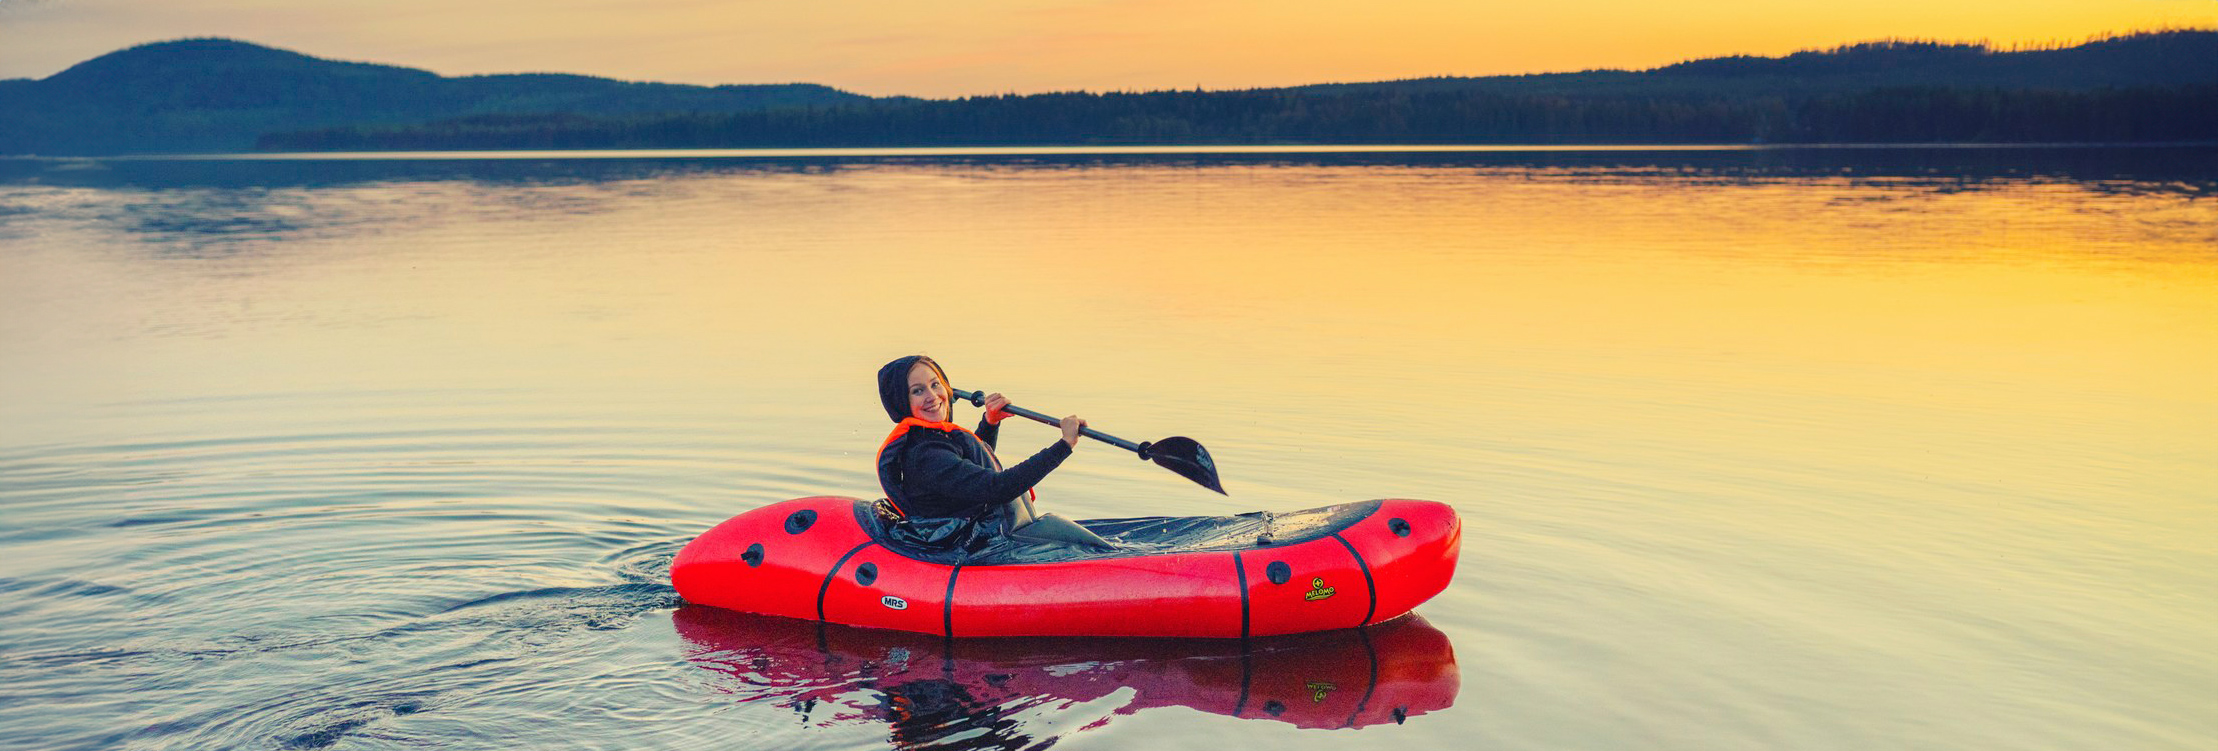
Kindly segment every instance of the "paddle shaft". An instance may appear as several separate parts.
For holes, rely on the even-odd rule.
[[[1106,434],[1089,427],[1080,429],[1081,435],[1133,452],[1144,454],[1143,445]],[[1005,413],[1027,418],[1045,424],[1059,427],[1061,420],[1038,412],[1013,405],[1003,407]],[[971,402],[975,406],[983,406],[984,394],[977,392],[953,389],[952,393],[957,398]]]
[[[1173,436],[1158,441],[1135,443],[1088,428],[1080,428],[1081,435],[1133,452],[1143,461],[1151,461],[1214,492],[1225,493],[1214,462],[1204,447],[1190,438]],[[1060,426],[1061,421],[1045,414],[1011,405],[1001,408],[1006,413],[1021,416],[1044,424]],[[952,395],[982,407],[985,400],[982,392],[953,390]]]

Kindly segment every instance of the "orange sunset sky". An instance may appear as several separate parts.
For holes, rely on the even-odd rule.
[[[1660,66],[1688,59],[1735,54],[1773,55],[1888,37],[1987,42],[1999,46],[2077,42],[2099,34],[2166,28],[2218,26],[2218,0],[1701,0],[1552,0],[1546,3],[1451,0],[954,0],[939,2],[858,0],[0,0],[0,78],[42,78],[83,60],[131,45],[190,36],[231,37],[329,58],[405,65],[447,74],[558,72],[697,84],[811,82],[871,95],[951,96],[1072,90],[1230,89],[1316,83]]]

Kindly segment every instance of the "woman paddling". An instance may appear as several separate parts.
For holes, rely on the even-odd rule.
[[[1060,420],[1061,438],[1013,467],[1004,468],[993,451],[1008,400],[997,393],[984,397],[986,412],[974,432],[952,423],[952,396],[944,370],[929,357],[918,355],[896,359],[879,369],[878,384],[883,406],[896,425],[876,457],[879,479],[894,513],[921,539],[937,544],[971,546],[1005,533],[1023,540],[1108,548],[1108,543],[1079,525],[1055,515],[1038,515],[1031,506],[1031,489],[1075,450],[1085,420],[1073,415]]]

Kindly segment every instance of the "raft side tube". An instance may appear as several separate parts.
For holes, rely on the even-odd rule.
[[[1373,596],[1369,573],[1338,537],[1329,536],[1294,545],[1246,551],[1242,557],[1250,614],[1247,636],[1268,636],[1357,627],[1370,612]]]
[[[970,576],[970,571],[961,567],[916,561],[874,543],[863,548],[828,577],[823,600],[823,619],[829,622],[865,627],[945,635],[947,626],[947,593],[951,578]]]
[[[817,600],[827,572],[850,550],[869,539],[854,520],[854,498],[826,496],[789,501],[748,511],[717,525],[687,544],[672,561],[671,582],[685,601],[739,611],[813,620],[819,619]]]
[[[1453,508],[1444,503],[1422,500],[1394,499],[1384,501],[1379,510],[1340,534],[1370,566],[1372,579],[1378,584],[1378,598],[1374,612],[1366,623],[1379,623],[1405,614],[1446,589],[1452,578],[1460,550],[1461,523]]]
[[[1190,553],[1046,564],[1024,564],[964,567],[954,588],[953,636],[1023,636],[1083,633],[1101,636],[1141,636],[1235,638],[1242,636],[1242,612],[1233,553]]]
[[[1210,531],[1203,517],[1106,520],[1107,525],[1174,528],[1174,539],[1204,547],[1035,563],[984,563],[957,556],[946,562],[925,561],[873,538],[872,504],[855,498],[826,496],[787,501],[742,513],[691,540],[672,562],[671,580],[685,601],[738,611],[944,636],[1036,636],[1057,635],[1240,638],[1351,628],[1395,619],[1444,590],[1452,577],[1460,545],[1460,520],[1447,504],[1414,500],[1371,501],[1286,513],[1224,517],[1235,536]],[[1249,548],[1225,549],[1241,535],[1248,535]]]

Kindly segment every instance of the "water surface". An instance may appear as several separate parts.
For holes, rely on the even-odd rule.
[[[873,154],[311,161],[5,160],[0,173],[0,745],[28,748],[592,747],[1339,748],[1351,743],[1514,748],[1861,748],[2202,749],[2218,734],[2218,289],[2218,216],[2213,149],[1832,150],[1685,152]],[[1042,485],[1043,503],[1074,518],[1286,510],[1385,496],[1442,499],[1463,513],[1466,540],[1456,584],[1417,612],[1448,652],[1380,647],[1403,637],[1263,645],[942,645],[698,614],[668,588],[668,560],[689,537],[738,511],[793,496],[876,494],[869,458],[887,428],[870,389],[877,364],[919,350],[939,357],[956,380],[1138,440],[1182,433],[1210,446],[1232,495],[1222,498],[1096,443]],[[1366,661],[1417,665],[1371,687],[1446,689],[1441,708],[1394,720],[1303,721],[1308,688],[1245,703],[1235,686],[1307,686],[1281,672]],[[1048,444],[1046,427],[1005,430],[1005,454]]]

